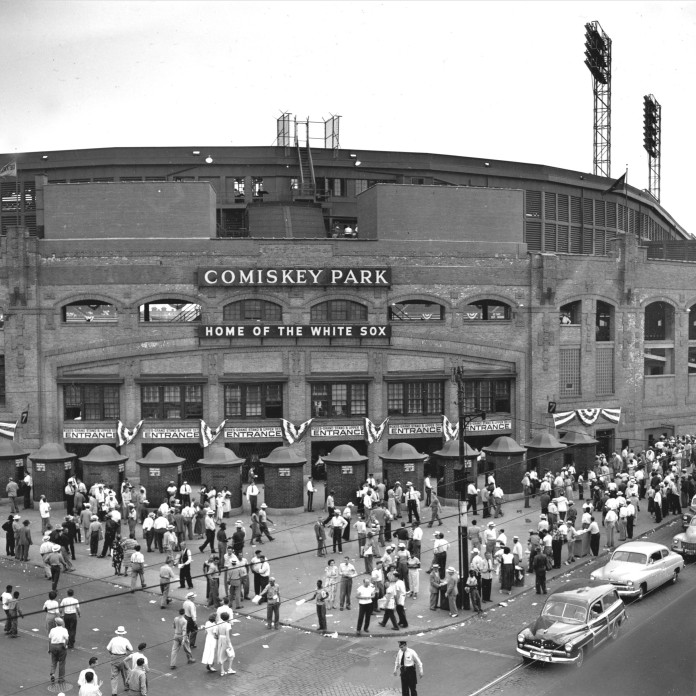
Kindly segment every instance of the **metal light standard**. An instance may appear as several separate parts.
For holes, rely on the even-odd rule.
[[[467,519],[464,495],[468,485],[468,472],[466,466],[465,444],[467,427],[476,420],[486,420],[486,412],[481,410],[465,413],[466,396],[465,391],[466,376],[462,366],[452,367],[451,380],[457,387],[458,422],[459,438],[459,466],[462,478],[459,484],[458,539],[459,574],[460,578],[459,587],[459,595],[462,599],[462,608],[469,609],[469,597],[464,591],[465,583],[469,573],[469,557]]]

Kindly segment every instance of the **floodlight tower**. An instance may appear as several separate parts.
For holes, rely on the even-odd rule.
[[[643,100],[644,110],[644,148],[649,156],[649,192],[659,203],[660,199],[661,155],[661,106],[652,94],[644,96]]]
[[[593,76],[594,112],[594,142],[593,173],[598,176],[611,177],[611,40],[596,21],[585,24],[585,63]]]

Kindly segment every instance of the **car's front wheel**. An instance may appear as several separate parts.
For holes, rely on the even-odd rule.
[[[644,583],[640,585],[638,594],[635,599],[636,601],[640,601],[644,598],[647,593],[647,587],[645,583]]]
[[[579,668],[583,665],[585,656],[585,649],[581,647],[578,651],[577,655],[577,659],[575,663],[574,662],[575,667]]]
[[[672,576],[671,581],[670,579],[671,584],[676,584],[678,580],[679,574],[679,570],[677,569],[675,569]]]

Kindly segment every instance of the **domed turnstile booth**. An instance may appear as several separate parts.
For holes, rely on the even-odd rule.
[[[172,480],[178,487],[180,483],[179,479],[182,469],[182,465],[185,459],[176,455],[170,448],[159,446],[149,451],[146,456],[140,459],[136,459],[136,463],[141,467],[140,482],[146,489],[149,508],[157,508],[167,496],[167,487]]]
[[[264,464],[264,501],[271,512],[297,513],[304,511],[304,483],[303,468],[307,459],[297,454],[289,447],[282,446],[274,449],[268,456],[259,460]]]
[[[424,468],[424,463],[428,459],[428,455],[420,453],[411,445],[407,443],[397,443],[389,449],[385,455],[378,455],[383,464],[382,476],[384,481],[394,486],[396,480],[400,482],[405,494],[407,482],[411,482],[415,490],[423,494]]]
[[[231,514],[238,515],[242,510],[241,467],[245,460],[237,456],[234,451],[226,447],[214,445],[209,448],[207,455],[196,462],[201,465],[201,482],[209,488],[213,486],[219,492],[222,486],[227,486],[231,495],[230,500]]]
[[[443,448],[432,453],[438,468],[438,482],[437,493],[442,504],[456,504],[459,499],[459,484],[465,481],[475,481],[474,461],[479,455],[479,451],[471,447],[468,443],[464,442],[464,449],[465,471],[460,468],[459,439],[448,440]],[[462,489],[462,495],[466,491]]]
[[[22,447],[12,440],[0,438],[0,486],[0,495],[6,496],[5,488],[11,476],[21,487],[21,483],[26,469],[26,460],[29,454],[29,450]],[[22,496],[20,492],[17,500],[18,506]]]
[[[561,443],[555,436],[547,432],[542,432],[537,434],[525,445],[527,449],[527,471],[536,468],[540,482],[546,470],[552,472],[555,476],[563,466],[565,444]]]
[[[46,443],[36,453],[28,455],[33,464],[34,499],[38,500],[41,495],[45,495],[48,502],[54,502],[65,501],[65,487],[68,480],[73,474],[73,467],[76,455],[67,451],[62,445],[51,443]]]
[[[326,496],[332,489],[334,493],[335,508],[343,507],[349,502],[355,503],[357,499],[357,492],[366,480],[367,476],[367,456],[361,455],[351,445],[343,444],[336,447],[327,455],[323,457],[326,468]]]
[[[572,458],[576,471],[576,475],[583,474],[586,481],[584,472],[594,466],[598,441],[589,435],[585,433],[574,431],[566,431],[558,440],[567,446],[569,451],[564,454],[564,459],[567,463]]]
[[[78,458],[82,465],[82,479],[88,491],[96,483],[103,482],[110,488],[120,493],[120,485],[124,478],[124,464],[128,457],[119,453],[112,445],[97,445],[84,457]]]
[[[527,450],[512,438],[508,436],[500,436],[494,440],[492,444],[483,448],[496,481],[506,495],[522,492],[522,486],[521,482],[524,474],[524,455]]]

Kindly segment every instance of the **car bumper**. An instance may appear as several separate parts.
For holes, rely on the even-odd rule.
[[[575,664],[579,659],[579,655],[568,654],[566,653],[561,654],[560,651],[551,652],[551,651],[544,649],[518,645],[516,651],[525,658],[544,662],[564,664]]]
[[[638,597],[641,591],[640,586],[629,586],[621,585],[623,586],[614,585],[615,588],[620,597],[626,597],[633,598]]]
[[[684,557],[696,557],[696,548],[682,548],[672,547],[672,551],[681,555]]]

